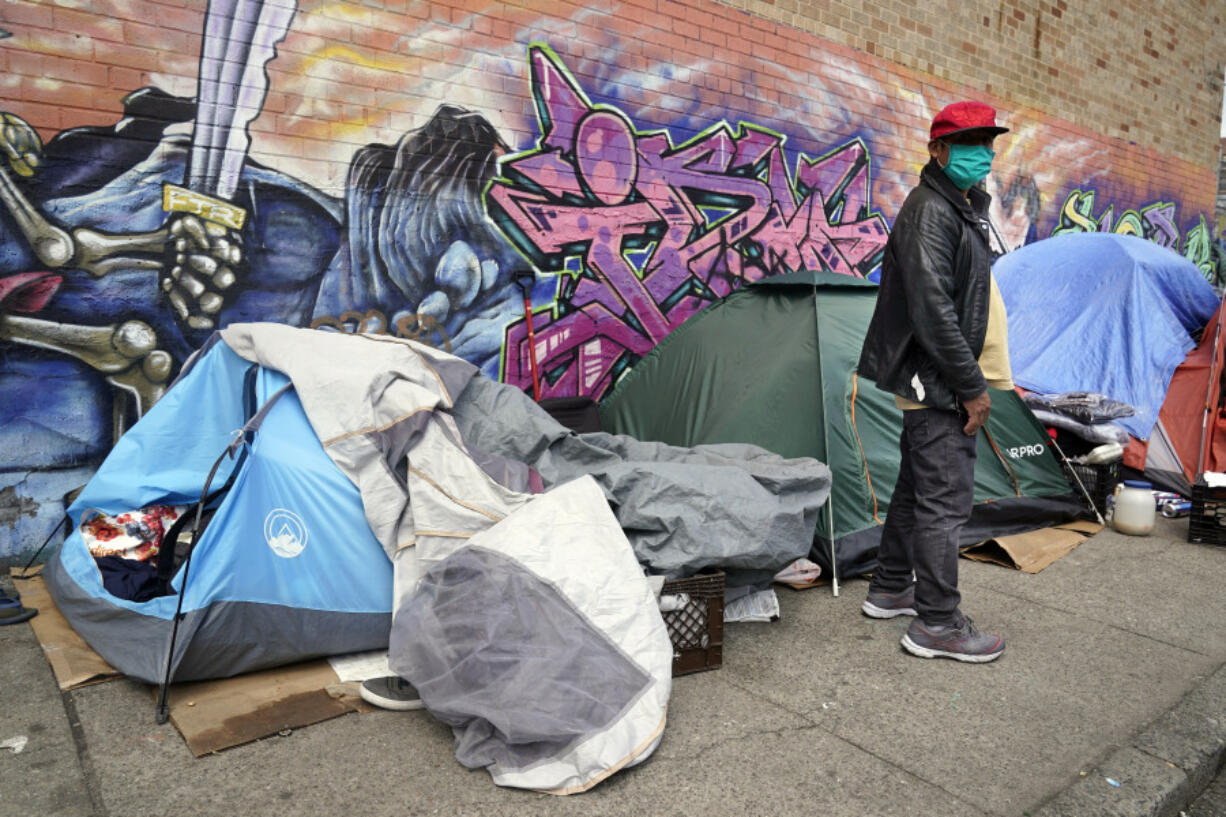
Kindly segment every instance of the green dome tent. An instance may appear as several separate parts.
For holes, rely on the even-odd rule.
[[[803,271],[764,279],[737,290],[688,320],[634,366],[599,405],[603,430],[684,446],[724,442],[753,443],[787,457],[812,457],[827,463],[833,472],[832,494],[819,520],[812,556],[829,576],[836,553],[835,576],[870,572],[898,469],[902,413],[891,396],[854,372],[873,310],[878,286],[865,280],[827,272]],[[969,545],[994,536],[1036,529],[1075,518],[1079,510],[1041,426],[1015,392],[993,390],[991,418],[979,440],[974,510],[961,544]]]

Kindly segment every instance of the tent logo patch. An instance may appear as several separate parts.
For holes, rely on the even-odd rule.
[[[1044,446],[1037,444],[1031,444],[1020,446],[1010,447],[1008,450],[1011,458],[1016,459],[1027,457],[1039,456],[1043,454],[1045,450]]]
[[[285,558],[295,558],[306,548],[309,536],[307,528],[299,516],[291,511],[278,508],[270,512],[265,520],[263,528],[264,537],[269,547],[279,556]]]

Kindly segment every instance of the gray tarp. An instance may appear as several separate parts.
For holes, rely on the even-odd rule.
[[[416,685],[429,712],[455,730],[457,759],[468,767],[485,767],[497,782],[562,794],[584,791],[619,769],[641,762],[653,751],[662,735],[671,683],[672,648],[652,592],[598,485],[589,477],[581,477],[537,496],[496,524],[470,538],[467,544],[426,568],[417,588],[395,614],[389,656],[392,669]]]
[[[520,390],[479,377],[472,379],[457,399],[452,412],[465,443],[487,452],[526,463],[539,471],[547,487],[590,473],[601,485],[640,562],[656,573],[685,577],[707,567],[756,572],[767,579],[788,563],[808,555],[814,534],[818,511],[829,495],[831,475],[828,466],[810,458],[785,459],[753,445],[723,444],[684,448],[603,433],[577,434],[562,426]],[[754,579],[754,572],[741,578]]]

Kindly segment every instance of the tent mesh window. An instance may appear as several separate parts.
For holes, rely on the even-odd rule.
[[[1188,542],[1215,545],[1226,545],[1226,487],[1211,487],[1204,483],[1203,479],[1198,479],[1193,486],[1191,511],[1189,517]]]
[[[723,611],[724,595],[724,573],[716,572],[683,579],[671,579],[664,582],[661,595],[685,595],[689,600],[679,609],[661,612],[674,650],[673,676],[720,668],[722,661]]]
[[[1064,468],[1074,495],[1085,505],[1087,500],[1078,485],[1074,475],[1079,479],[1092,499],[1096,510],[1106,516],[1107,509],[1106,505],[1108,497],[1112,495],[1116,486],[1121,481],[1120,462],[1116,462],[1100,465],[1087,465],[1068,462]]]

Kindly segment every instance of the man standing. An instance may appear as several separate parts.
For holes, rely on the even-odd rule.
[[[1003,654],[1004,639],[980,632],[959,608],[961,598],[957,587],[959,535],[972,509],[977,433],[990,415],[989,386],[1011,388],[1004,305],[991,276],[988,211],[991,197],[979,187],[991,168],[993,139],[1008,129],[997,126],[994,108],[969,100],[942,108],[931,124],[928,150],[931,158],[897,216],[885,250],[878,298],[857,371],[894,395],[904,414],[900,470],[882,535],[876,570],[861,610],[871,617],[917,616],[900,642],[906,651],[923,658],[944,657],[980,664]]]

